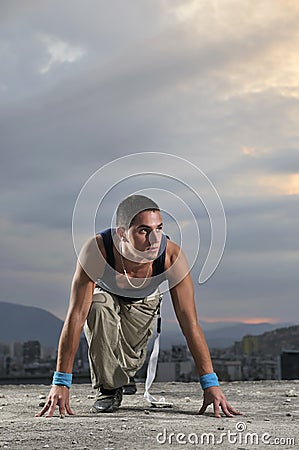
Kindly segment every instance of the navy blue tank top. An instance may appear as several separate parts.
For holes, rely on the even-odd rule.
[[[96,286],[108,292],[118,295],[123,301],[132,302],[143,299],[153,293],[162,282],[165,281],[165,263],[166,249],[168,236],[163,234],[162,237],[157,258],[153,262],[153,272],[152,277],[149,278],[149,283],[141,288],[131,288],[129,289],[121,288],[117,285],[116,281],[115,260],[113,250],[114,243],[113,240],[113,233],[115,233],[115,229],[109,228],[99,233],[102,237],[106,255],[106,264],[103,276],[97,280]]]

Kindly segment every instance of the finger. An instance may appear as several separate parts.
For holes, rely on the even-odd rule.
[[[209,403],[204,402],[202,406],[198,412],[199,415],[205,414],[203,413],[206,411],[208,404]]]
[[[57,399],[53,399],[51,403],[49,411],[47,415],[45,416],[48,418],[52,417],[54,413],[58,400]]]
[[[71,408],[68,402],[66,405],[66,410],[69,415],[75,415],[75,414]]]
[[[230,413],[225,403],[221,403],[221,406],[222,410],[227,417],[233,417],[233,414]]]
[[[222,418],[221,417],[219,406],[219,403],[215,402],[213,403],[214,407],[214,416],[218,418]]]
[[[232,414],[237,415],[243,415],[243,413],[235,409],[229,404],[227,404],[228,408],[228,409]]]
[[[61,405],[61,401],[60,400],[59,407],[59,411],[61,418],[65,417],[66,413],[65,415],[65,407],[62,403]]]
[[[39,417],[43,415],[49,408],[50,404],[48,403],[46,403],[44,407],[37,413],[36,412],[35,417]]]

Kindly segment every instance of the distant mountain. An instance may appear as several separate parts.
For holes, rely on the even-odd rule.
[[[257,336],[247,335],[243,338],[241,342],[236,342],[233,347],[236,352],[251,354],[259,354],[273,356],[277,356],[281,354],[282,350],[299,350],[299,325],[298,325],[275,329],[276,330],[269,331]]]
[[[259,335],[263,333],[272,331],[282,327],[288,326],[291,324],[281,323],[277,324],[265,323],[254,324],[242,323],[233,323],[229,326],[223,324],[218,328],[211,330],[205,330],[205,326],[203,323],[203,328],[205,331],[205,335],[208,342],[210,348],[223,348],[227,347],[231,345],[236,341],[240,340],[246,335]]]
[[[47,346],[57,346],[59,337],[63,322],[58,318],[46,310],[39,308],[4,302],[0,302],[0,342],[4,343],[15,342],[23,342],[31,340],[39,340],[42,345]]]
[[[234,322],[228,323],[224,322],[210,323],[201,321],[201,325],[203,329],[210,349],[213,348],[225,348],[233,345],[235,341],[239,341],[246,335],[257,335],[283,327],[289,326],[294,324],[284,323],[277,324],[265,323],[253,324]],[[181,344],[185,343],[185,339],[178,325],[174,323],[168,323],[165,319],[164,324],[162,318],[162,326],[161,347],[164,349],[168,349],[174,344]]]
[[[44,309],[5,302],[0,302],[0,342],[6,343],[17,341],[22,342],[30,340],[39,340],[42,345],[47,346],[57,346],[63,321]],[[235,341],[239,341],[246,335],[257,335],[283,327],[295,324],[272,324],[268,323],[250,324],[234,322],[230,323],[222,322],[215,323],[201,322],[202,327],[204,331],[210,348],[224,348],[233,345]],[[185,343],[185,339],[177,323],[168,321],[162,318],[161,349],[169,349],[174,344],[181,344]]]

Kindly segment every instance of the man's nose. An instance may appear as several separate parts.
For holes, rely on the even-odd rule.
[[[152,245],[159,242],[159,237],[158,233],[154,230],[150,232],[149,237],[149,241],[151,245]]]

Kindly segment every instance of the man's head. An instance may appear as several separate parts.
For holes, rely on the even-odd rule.
[[[131,195],[123,200],[118,206],[116,213],[116,226],[121,227],[127,230],[133,225],[135,219],[138,214],[144,211],[160,211],[159,206],[151,199],[145,196],[141,195]]]
[[[117,209],[116,216],[117,233],[123,245],[122,250],[126,257],[130,257],[136,261],[141,259],[150,260],[155,259],[158,253],[159,248],[162,235],[162,219],[159,206],[154,201],[147,197],[142,195],[133,195],[124,199],[119,205]]]

